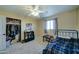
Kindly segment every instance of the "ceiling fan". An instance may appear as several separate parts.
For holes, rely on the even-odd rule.
[[[46,11],[41,10],[40,6],[38,5],[33,5],[25,9],[28,11],[28,15],[31,16],[39,16],[40,18],[40,14],[44,13]]]

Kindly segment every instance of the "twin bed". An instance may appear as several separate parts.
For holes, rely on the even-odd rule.
[[[78,32],[77,30],[69,30],[63,29],[59,29],[57,33],[57,37],[49,43],[48,44],[44,50],[43,48],[43,54],[79,54],[79,45]]]

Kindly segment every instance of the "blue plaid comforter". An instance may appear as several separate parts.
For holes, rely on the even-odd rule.
[[[74,38],[68,39],[57,37],[57,38],[53,40],[53,41],[49,43],[43,51],[43,54],[79,54],[79,40],[77,39],[72,39]]]

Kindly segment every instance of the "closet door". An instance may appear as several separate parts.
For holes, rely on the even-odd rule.
[[[0,16],[0,50],[4,50],[6,47],[6,17]]]

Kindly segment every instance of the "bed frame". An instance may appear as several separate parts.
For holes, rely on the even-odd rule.
[[[73,38],[77,38],[78,40],[78,31],[77,30],[73,30],[63,29],[58,29],[57,32],[57,36],[69,36]]]

